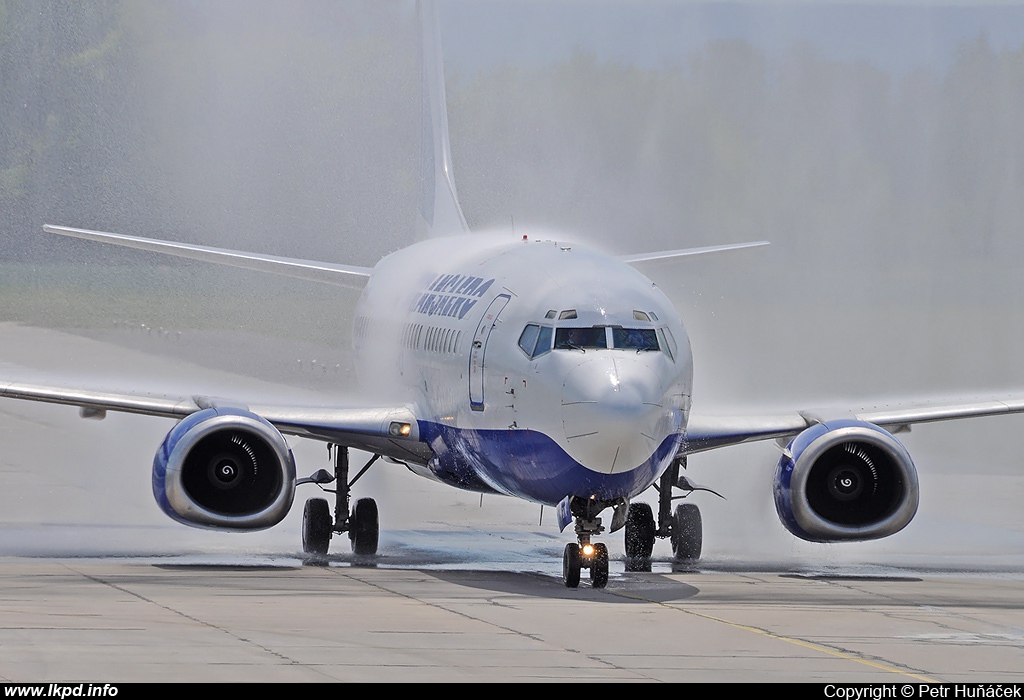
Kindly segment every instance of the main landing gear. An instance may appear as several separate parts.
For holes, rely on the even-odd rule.
[[[630,503],[625,528],[625,571],[638,572],[649,572],[651,568],[651,557],[656,537],[669,538],[676,562],[691,562],[700,558],[702,547],[702,519],[698,507],[692,503],[677,504],[675,511],[671,512],[672,501],[685,497],[695,490],[708,490],[693,485],[684,477],[679,476],[680,467],[685,467],[685,456],[671,465],[662,476],[656,488],[659,494],[658,517],[656,524],[651,506],[646,503]],[[673,496],[674,487],[687,491],[683,496]]]
[[[651,571],[651,558],[655,541],[657,530],[651,506],[646,503],[634,503],[629,505],[624,537],[625,561],[625,568],[627,572]]]
[[[686,502],[677,505],[674,512],[670,512],[672,501],[685,498],[695,491],[707,491],[724,499],[720,494],[708,488],[696,485],[685,476],[680,476],[680,470],[686,468],[686,457],[682,456],[675,460],[662,476],[656,488],[659,494],[658,528],[655,534],[659,537],[669,537],[676,562],[691,562],[700,558],[702,550],[702,520],[700,512],[696,504]],[[681,496],[672,496],[673,487],[686,492]]]
[[[671,511],[672,501],[684,498],[696,490],[705,490],[720,495],[710,489],[694,485],[686,476],[680,476],[680,469],[686,468],[686,456],[679,458],[664,472],[655,488],[659,493],[657,528],[650,505],[643,503],[631,504],[628,512],[625,537],[626,571],[650,571],[650,559],[655,537],[670,538],[675,562],[691,562],[700,558],[702,549],[702,518],[698,507],[692,503],[682,503],[677,505],[674,512]],[[686,491],[682,496],[672,496],[675,488]]]
[[[380,456],[376,455],[370,459],[350,482],[348,478],[349,470],[349,457],[348,448],[335,445],[327,445],[334,458],[334,475],[322,469],[309,478],[297,480],[297,484],[316,483],[326,492],[335,494],[335,506],[333,515],[326,498],[311,498],[306,501],[303,512],[302,535],[303,551],[307,554],[321,557],[327,554],[333,534],[348,534],[353,552],[357,555],[371,556],[377,553],[379,534],[379,520],[376,502],[370,498],[359,499],[350,511],[350,488]],[[336,481],[337,485],[335,490],[326,489],[322,485]]]

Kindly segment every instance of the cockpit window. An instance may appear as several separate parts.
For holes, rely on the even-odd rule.
[[[602,327],[576,328],[555,328],[555,349],[602,349],[607,348],[606,328]]]
[[[528,324],[524,329],[519,340],[518,345],[531,359],[550,352],[553,328],[549,326],[540,326],[537,324]]]
[[[620,326],[596,326],[592,327],[566,327],[554,329],[554,350],[613,349],[643,351],[664,351],[671,359],[673,355],[661,329],[647,328],[624,328]],[[544,345],[546,350],[549,346],[549,338]],[[547,330],[550,335],[551,328],[546,328],[541,331]],[[537,343],[538,349],[542,343]]]
[[[534,324],[528,324],[523,331],[518,342],[519,347],[528,355],[532,357],[541,326]]]
[[[612,329],[613,347],[617,349],[634,349],[638,351],[656,351],[660,349],[657,334],[655,329],[634,329],[614,327]]]
[[[674,357],[677,351],[677,347],[673,336],[667,327],[658,329],[658,336],[662,343],[662,347],[670,359],[674,361]]]
[[[539,356],[551,351],[552,347],[552,340],[554,329],[549,326],[542,326],[540,332],[535,350],[533,354],[533,358]]]

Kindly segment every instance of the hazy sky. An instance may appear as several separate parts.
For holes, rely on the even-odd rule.
[[[993,47],[1015,49],[1024,44],[1024,4],[1019,3],[831,2],[687,2],[668,0],[562,0],[447,0],[441,5],[446,61],[454,71],[469,73],[503,63],[540,63],[563,59],[580,49],[605,58],[646,67],[683,62],[711,39],[742,39],[773,53],[801,43],[811,44],[823,55],[844,61],[867,61],[900,73],[919,67],[951,62],[958,46],[984,32]]]

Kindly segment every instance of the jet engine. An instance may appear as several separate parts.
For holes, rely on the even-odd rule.
[[[792,440],[779,462],[774,481],[775,504],[780,520],[791,533],[807,541],[868,540],[889,536],[904,528],[915,515],[919,501],[919,486],[916,470],[907,449],[892,435],[874,424],[855,420],[838,420],[818,424],[803,431]]]
[[[295,466],[292,454],[281,433],[264,419],[247,411],[231,408],[209,408],[190,415],[177,424],[164,439],[154,459],[152,483],[155,498],[163,511],[177,521],[196,527],[250,530],[269,528],[282,520],[290,509],[295,491]]]

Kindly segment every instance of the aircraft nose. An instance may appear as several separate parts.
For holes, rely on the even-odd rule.
[[[670,433],[670,410],[663,404],[665,388],[658,374],[643,357],[613,356],[604,355],[583,360],[566,374],[562,390],[562,418],[569,455],[591,470],[609,474],[621,472],[635,468],[650,458],[661,442]]]

